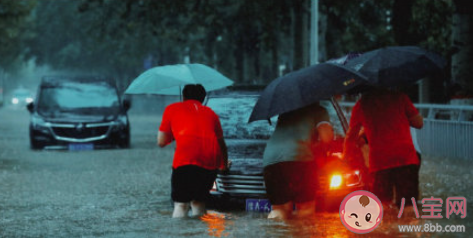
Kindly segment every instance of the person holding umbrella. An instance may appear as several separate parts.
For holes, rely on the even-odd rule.
[[[267,194],[273,209],[267,218],[290,218],[293,214],[293,206],[295,202],[297,216],[305,216],[315,213],[315,192],[317,185],[317,165],[312,152],[312,145],[318,137],[313,136],[317,129],[317,123],[324,121],[330,122],[328,112],[319,104],[320,100],[328,99],[334,95],[345,93],[363,84],[367,80],[364,76],[349,68],[331,63],[320,63],[287,74],[272,81],[263,91],[254,107],[248,122],[260,120],[270,120],[274,116],[279,115],[277,124],[274,132],[267,144],[263,155],[264,177]]]
[[[317,188],[317,165],[312,152],[313,136],[316,132],[318,123],[324,121],[330,121],[326,109],[319,105],[319,102],[305,107],[289,112],[280,115],[274,132],[266,146],[263,157],[263,162],[264,168],[263,173],[268,197],[272,205],[272,211],[269,213],[268,218],[286,219],[292,217],[294,202],[296,207],[296,216],[301,217],[307,216],[315,213],[315,192]]]
[[[171,186],[172,188],[171,195],[174,205],[173,218],[186,217],[190,207],[194,216],[199,216],[205,214],[205,202],[209,196],[209,192],[215,180],[218,169],[223,170],[228,168],[227,148],[223,138],[223,134],[220,122],[218,117],[209,107],[202,105],[206,95],[206,91],[202,85],[198,84],[188,84],[182,89],[183,102],[174,103],[166,107],[164,112],[157,139],[159,147],[164,147],[169,144],[175,139],[176,145],[172,169]]]
[[[389,203],[393,200],[393,188],[396,192],[395,203],[399,207],[402,198],[417,198],[419,193],[419,176],[420,160],[417,156],[410,131],[410,126],[419,129],[423,127],[423,119],[406,94],[387,89],[413,83],[428,76],[442,74],[447,61],[439,55],[417,46],[389,46],[369,51],[346,62],[345,66],[354,70],[366,76],[368,87],[371,87],[354,106],[350,123],[350,128],[347,134],[344,148],[345,156],[350,156],[356,143],[360,129],[364,128],[369,148],[369,169],[373,179],[372,192],[378,196],[382,202]]]
[[[410,131],[410,126],[419,129],[423,127],[423,118],[414,106],[408,96],[402,93],[380,87],[371,87],[356,103],[353,108],[348,132],[345,141],[344,158],[350,159],[350,155],[354,153],[360,129],[364,128],[369,147],[369,170],[373,179],[371,186],[372,191],[385,205],[390,205],[394,197],[393,188],[396,192],[395,202],[399,208],[402,198],[410,199],[411,197],[417,198],[419,193],[419,182],[418,173],[420,162],[416,154]]]
[[[158,134],[158,146],[163,147],[176,140],[176,148],[173,163],[173,171],[171,180],[172,190],[171,195],[174,202],[174,208],[173,217],[186,217],[191,206],[193,215],[200,215],[205,213],[205,202],[216,176],[217,169],[224,169],[228,168],[227,157],[227,151],[223,136],[222,130],[218,116],[209,108],[202,105],[207,91],[217,90],[232,85],[234,82],[206,64],[188,64],[164,65],[151,68],[139,75],[126,89],[125,94],[140,95],[177,95],[184,98],[183,102],[176,103],[168,106],[165,110]]]

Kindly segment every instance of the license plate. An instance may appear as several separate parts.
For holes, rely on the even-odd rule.
[[[94,150],[94,145],[90,143],[82,143],[80,144],[70,144],[68,145],[68,149],[71,151],[81,151]]]
[[[270,212],[271,210],[271,205],[269,200],[267,199],[246,199],[246,211],[261,212]]]

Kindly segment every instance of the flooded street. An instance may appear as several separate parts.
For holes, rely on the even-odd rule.
[[[129,0],[0,0],[0,237],[139,237],[359,237],[363,231],[366,237],[473,237],[473,112],[473,0],[440,1],[414,0],[356,1],[281,0],[201,1]],[[213,181],[206,215],[173,220],[172,215],[185,217],[187,203],[174,211],[171,196],[172,165],[185,172],[173,174],[173,196],[175,201],[203,200]],[[274,205],[297,200],[298,215],[307,211],[309,217],[285,220],[267,220],[271,208],[271,200]],[[225,171],[206,181],[209,174],[191,165],[209,169],[228,167]],[[388,203],[404,196],[405,210]],[[280,215],[293,217],[290,203]],[[173,140],[180,142],[173,164],[176,144]],[[310,201],[315,193],[316,207]],[[420,169],[416,151],[421,155]],[[367,174],[368,167],[377,174]]]
[[[155,144],[156,131],[160,120],[160,115],[146,115],[130,112],[131,130],[131,148],[75,152],[59,151],[33,151],[29,149],[28,129],[29,115],[27,110],[7,108],[0,108],[0,237],[210,237],[347,237],[356,236],[341,224],[338,212],[317,213],[316,217],[312,219],[285,222],[267,220],[265,213],[249,213],[242,211],[222,211],[210,210],[208,215],[201,218],[171,219],[170,179],[173,148],[159,149]],[[450,161],[442,159],[424,158],[421,170],[421,184],[422,197],[440,197],[445,199],[450,196],[464,196],[467,200],[472,198],[473,191],[471,165],[466,161]],[[380,226],[368,236],[395,236],[412,237],[427,236],[438,237],[442,236],[465,237],[473,228],[472,215],[468,214],[465,220],[455,216],[449,219],[429,220],[404,217],[397,219],[397,211],[387,210]],[[464,225],[467,233],[399,233],[398,225],[422,225],[431,223],[445,225]],[[473,211],[472,201],[469,200],[467,211]]]

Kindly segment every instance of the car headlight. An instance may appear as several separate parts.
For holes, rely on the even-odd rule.
[[[113,123],[113,129],[116,131],[125,129],[128,123],[128,121],[126,117],[127,116],[119,116]]]
[[[339,188],[342,184],[342,176],[339,174],[335,174],[331,176],[330,183],[330,189],[335,189]]]
[[[29,97],[24,100],[28,103],[30,103],[34,101],[33,98]]]
[[[18,104],[19,103],[19,99],[17,98],[12,98],[12,104]]]
[[[41,117],[33,116],[31,120],[31,122],[33,129],[38,130],[44,133],[48,133],[50,132],[49,127],[50,127],[50,123],[44,121]]]

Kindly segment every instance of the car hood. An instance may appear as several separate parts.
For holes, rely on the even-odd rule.
[[[263,175],[263,155],[267,140],[226,140],[229,156],[229,158],[232,162],[230,169],[228,173],[232,175]],[[356,169],[360,166],[350,165],[347,161],[334,157],[330,157],[318,162],[319,172],[329,174],[336,173],[340,173],[342,174]]]
[[[263,167],[262,159],[267,140],[257,140],[235,139],[226,140],[228,150],[229,158],[232,163],[228,174],[237,175],[262,175]]]
[[[45,121],[55,123],[93,123],[108,122],[116,120],[118,116],[118,114],[101,115],[93,114],[68,113],[57,113],[55,114],[41,114],[41,115]]]

